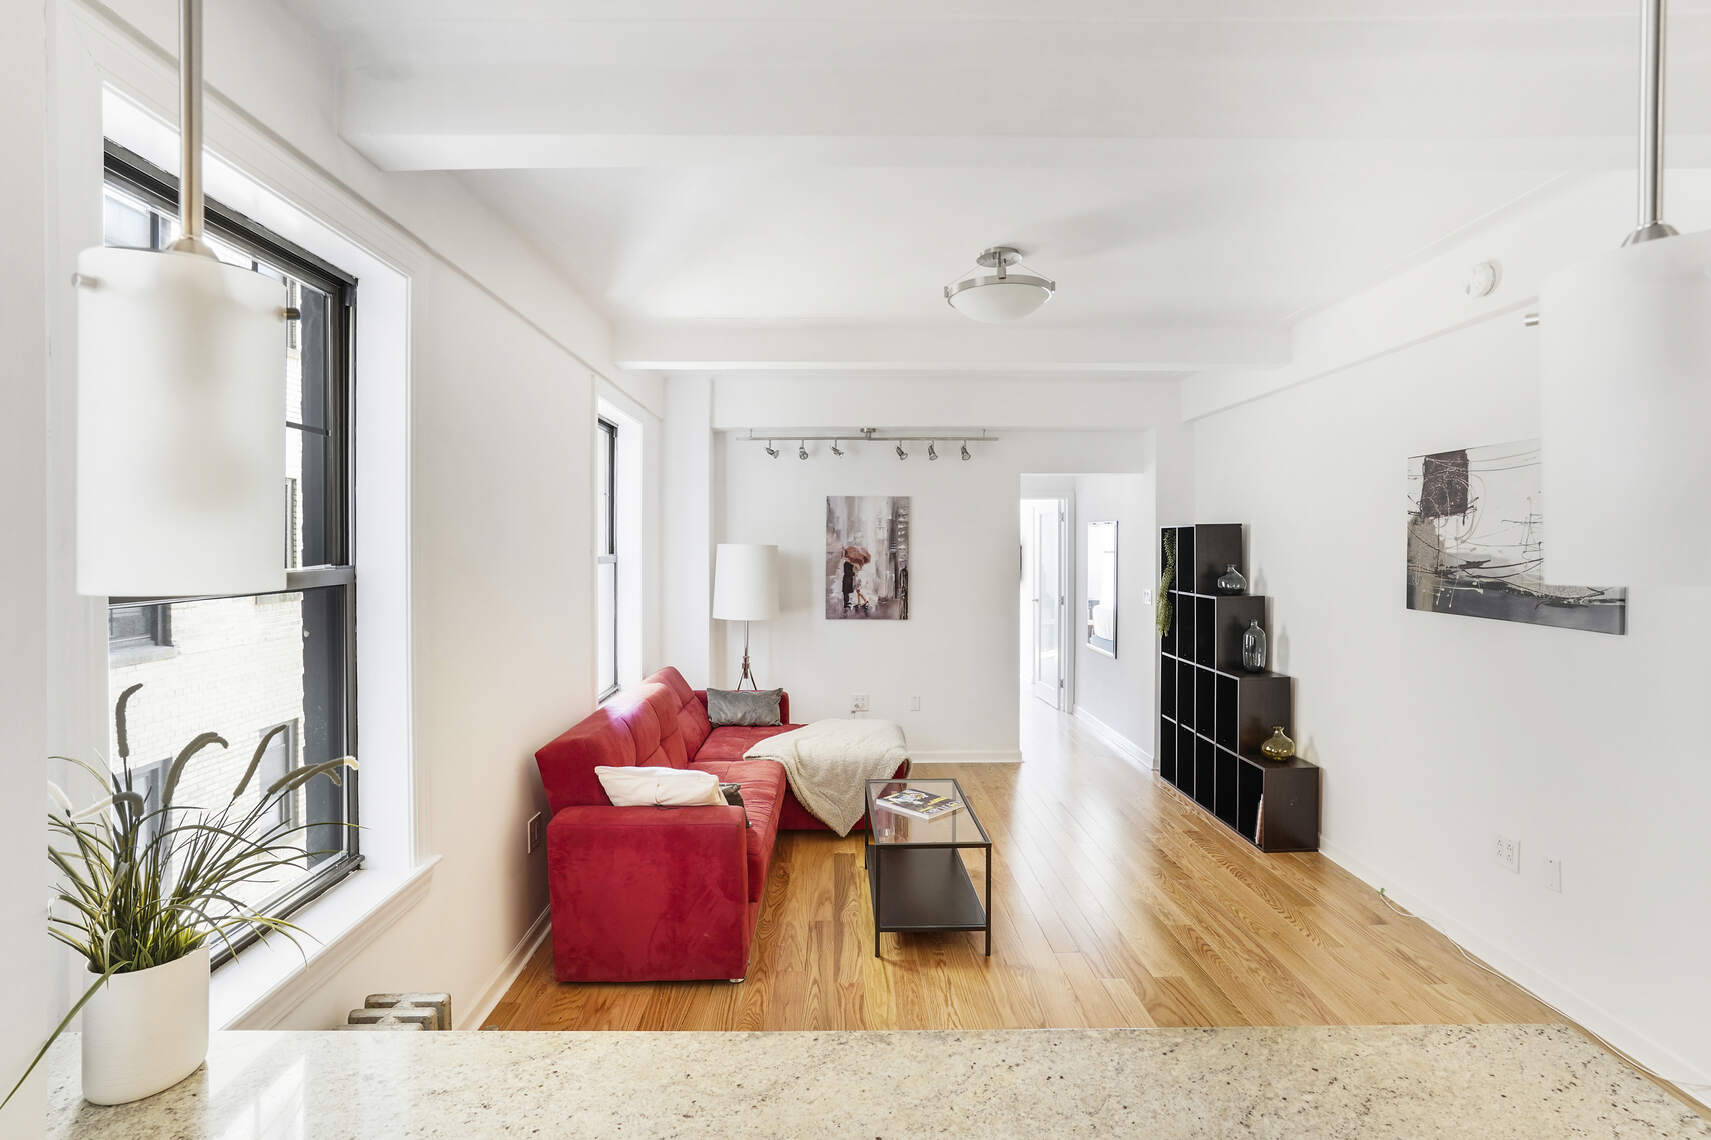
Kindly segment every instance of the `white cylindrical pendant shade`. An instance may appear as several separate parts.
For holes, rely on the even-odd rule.
[[[1702,585],[1711,582],[1711,441],[1711,232],[1644,242],[1608,252],[1552,276],[1542,286],[1540,310],[1542,393],[1541,428],[1545,577],[1550,583],[1599,586]]]
[[[716,552],[714,593],[712,617],[723,620],[758,621],[770,620],[777,615],[777,547],[773,545],[741,544],[718,544]]]
[[[281,282],[195,254],[97,247],[78,255],[77,587],[80,594],[103,596],[186,596],[280,591],[285,585],[284,395],[286,291]]]

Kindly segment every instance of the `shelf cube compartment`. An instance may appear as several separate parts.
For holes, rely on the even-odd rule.
[[[1194,726],[1197,732],[1209,738],[1213,735],[1215,721],[1216,689],[1217,675],[1208,669],[1196,668],[1195,687],[1195,715]]]
[[[1258,842],[1256,837],[1260,802],[1263,786],[1263,771],[1258,765],[1244,760],[1240,762],[1237,774],[1237,807],[1236,830],[1250,842]]]
[[[1175,720],[1177,716],[1177,670],[1175,660],[1165,660],[1160,675],[1160,714]]]
[[[1177,731],[1177,748],[1176,752],[1177,768],[1175,785],[1183,792],[1191,797],[1194,793],[1195,777],[1195,759],[1197,738],[1190,729],[1179,727]]]
[[[1195,778],[1193,799],[1209,811],[1213,810],[1215,785],[1215,746],[1208,740],[1196,737],[1195,746]]]
[[[1159,728],[1158,771],[1161,777],[1171,784],[1175,782],[1176,764],[1177,728],[1171,720],[1161,717]]]
[[[1266,598],[1257,596],[1242,595],[1218,597],[1206,628],[1200,629],[1200,636],[1211,642],[1211,655],[1209,663],[1218,669],[1230,672],[1242,672],[1242,644],[1250,620],[1257,620],[1263,629],[1266,624]]]
[[[1233,751],[1237,748],[1237,719],[1239,683],[1236,678],[1220,674],[1214,674],[1216,695],[1215,702],[1215,718],[1212,736],[1217,744]]]
[[[1182,587],[1203,594],[1216,593],[1216,581],[1232,563],[1240,569],[1244,568],[1243,549],[1243,527],[1239,524],[1201,524],[1194,527],[1193,561],[1184,565],[1193,565],[1192,585]]]
[[[1215,663],[1217,620],[1217,599],[1206,597],[1194,598],[1196,614],[1194,625],[1195,637],[1192,655],[1197,664],[1212,667]]]
[[[1215,755],[1215,775],[1213,812],[1222,821],[1234,830],[1238,824],[1238,769],[1243,766],[1234,754],[1219,748]]]

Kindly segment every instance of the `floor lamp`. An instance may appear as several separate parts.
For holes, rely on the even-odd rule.
[[[773,545],[745,544],[718,544],[716,551],[713,609],[715,619],[744,622],[744,648],[738,690],[746,682],[758,691],[759,687],[750,667],[748,623],[755,620],[770,620],[777,615],[777,547]]]

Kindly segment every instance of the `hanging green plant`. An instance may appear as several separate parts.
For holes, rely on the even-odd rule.
[[[1166,529],[1163,533],[1163,567],[1158,588],[1156,611],[1157,630],[1161,638],[1169,634],[1174,616],[1171,592],[1175,580],[1177,551],[1175,529]]]

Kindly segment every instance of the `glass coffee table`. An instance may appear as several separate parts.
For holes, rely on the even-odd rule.
[[[991,904],[992,844],[968,797],[954,778],[869,779],[866,785],[868,827],[864,852],[874,917],[874,954],[879,957],[882,932],[984,931],[986,957],[991,955]],[[960,810],[926,821],[878,803],[880,797],[909,788],[961,802]],[[984,904],[961,853],[970,847],[984,849]]]

